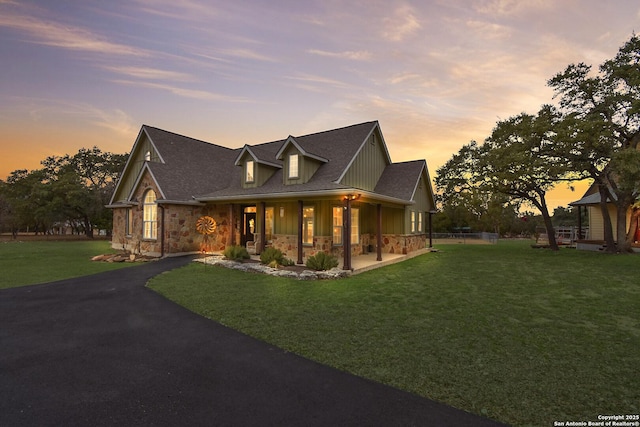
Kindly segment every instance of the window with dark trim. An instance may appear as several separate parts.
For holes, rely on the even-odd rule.
[[[334,206],[332,209],[333,213],[332,218],[333,216],[333,226],[332,237],[333,245],[343,245],[343,210],[344,210],[343,206]]]
[[[315,223],[314,214],[314,207],[303,207],[303,231],[302,240],[303,244],[308,245],[313,245],[314,227],[314,221]]]
[[[351,208],[351,244],[360,244],[359,219],[359,208]]]
[[[255,163],[253,160],[249,160],[246,162],[245,181],[246,183],[250,183],[254,182],[255,176]]]
[[[298,178],[299,176],[299,155],[297,154],[290,154],[289,156],[288,173],[288,178]]]
[[[143,206],[143,239],[153,240],[157,239],[157,209],[156,196],[155,192],[151,188],[145,194]]]

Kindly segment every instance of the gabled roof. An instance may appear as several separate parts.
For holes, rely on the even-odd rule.
[[[374,132],[382,139],[378,121],[372,121],[336,129],[254,145],[247,145],[238,149],[231,149],[145,125],[144,124],[132,150],[132,156],[144,135],[157,152],[160,161],[147,161],[136,179],[146,172],[152,176],[160,190],[164,201],[188,203],[202,201],[245,199],[254,196],[271,197],[304,194],[331,194],[351,189],[340,181]],[[382,144],[388,165],[384,171],[374,191],[366,193],[400,203],[413,203],[414,195],[423,172],[429,180],[425,160],[392,164],[383,138]],[[305,156],[319,160],[322,164],[308,181],[302,184],[285,185],[282,168],[282,156],[288,146],[293,146]],[[244,188],[237,167],[244,155],[249,155],[257,162],[269,165],[276,169],[271,177],[259,187]],[[126,177],[129,167],[127,162],[121,181]]]
[[[590,186],[584,194],[582,198],[576,201],[569,203],[569,206],[581,206],[594,205],[599,204],[601,200],[601,196],[599,192],[598,186],[594,181]],[[613,202],[617,201],[617,196],[611,187],[609,187],[609,191],[614,200],[607,198],[607,202]]]
[[[247,154],[251,156],[256,162],[267,165],[277,168],[282,168],[282,162],[277,162],[270,157],[272,157],[268,151],[263,148],[265,147],[258,146],[252,147],[246,144],[242,149],[238,155],[234,164],[237,166],[241,166],[241,161],[244,155]]]
[[[414,200],[415,193],[420,181],[423,172],[426,172],[426,160],[411,161],[390,164],[386,167],[373,192],[385,195],[397,197],[404,200]]]
[[[271,178],[258,188],[243,188],[240,179],[232,180],[227,188],[209,193],[202,192],[195,196],[197,200],[207,201],[235,197],[241,198],[252,195],[279,194],[284,195],[292,193],[330,191],[350,188],[337,182],[351,163],[374,129],[378,128],[378,122],[374,121],[307,135],[292,137],[283,140],[252,146],[251,149],[258,148],[265,154],[269,152],[273,153],[273,158],[277,158],[278,153],[282,154],[285,144],[291,144],[295,141],[296,146],[301,152],[311,153],[315,156],[326,160],[309,181],[303,184],[285,185],[281,169],[276,171]]]
[[[284,153],[289,146],[292,145],[304,156],[307,157],[312,158],[321,162],[325,163],[329,161],[329,160],[323,157],[306,151],[296,140],[293,136],[289,136],[284,143],[276,155],[276,159],[282,160]]]

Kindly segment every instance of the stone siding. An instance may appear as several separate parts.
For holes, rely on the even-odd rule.
[[[145,192],[149,189],[153,189],[159,197],[159,192],[150,176],[144,175],[132,199],[140,202],[130,207],[132,218],[132,228],[129,235],[126,235],[126,208],[113,208],[113,221],[112,244],[113,249],[125,250],[132,253],[156,256],[175,254],[199,252],[204,250],[208,252],[222,251],[230,241],[230,235],[232,227],[229,223],[229,204],[199,206],[163,204],[158,207],[158,239],[142,239],[143,219],[143,201]],[[196,231],[196,223],[199,218],[205,215],[213,217],[217,224],[217,228],[214,234],[205,237]],[[234,229],[236,236],[238,231]]]
[[[424,234],[409,235],[387,234],[382,235],[382,253],[407,254],[426,247],[428,236]],[[372,241],[376,241],[375,236],[373,236]]]
[[[383,235],[382,253],[406,254],[426,247],[428,236],[425,234],[417,235]],[[332,246],[332,236],[315,236],[313,245],[303,245],[303,257],[307,257],[312,256],[319,252],[323,252],[331,254],[339,258],[344,257],[344,249],[342,245],[336,246]],[[297,242],[298,240],[296,235],[282,235],[274,234],[272,242],[272,247],[279,249],[286,257],[295,260],[297,259]],[[376,235],[364,234],[360,236],[360,243],[351,245],[351,252],[352,256],[357,256],[363,254],[376,252]]]

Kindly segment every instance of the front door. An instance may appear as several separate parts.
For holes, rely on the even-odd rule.
[[[241,235],[241,246],[246,246],[247,241],[255,241],[254,235],[256,231],[256,212],[243,212],[243,225]]]

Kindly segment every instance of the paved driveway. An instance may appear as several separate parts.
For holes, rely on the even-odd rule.
[[[190,258],[169,258],[161,261],[76,279],[0,291],[0,426],[7,426],[148,426],[333,426],[348,425],[491,426],[495,423],[432,401],[326,367],[253,339],[189,312],[144,287],[148,279],[161,272],[187,264]]]

